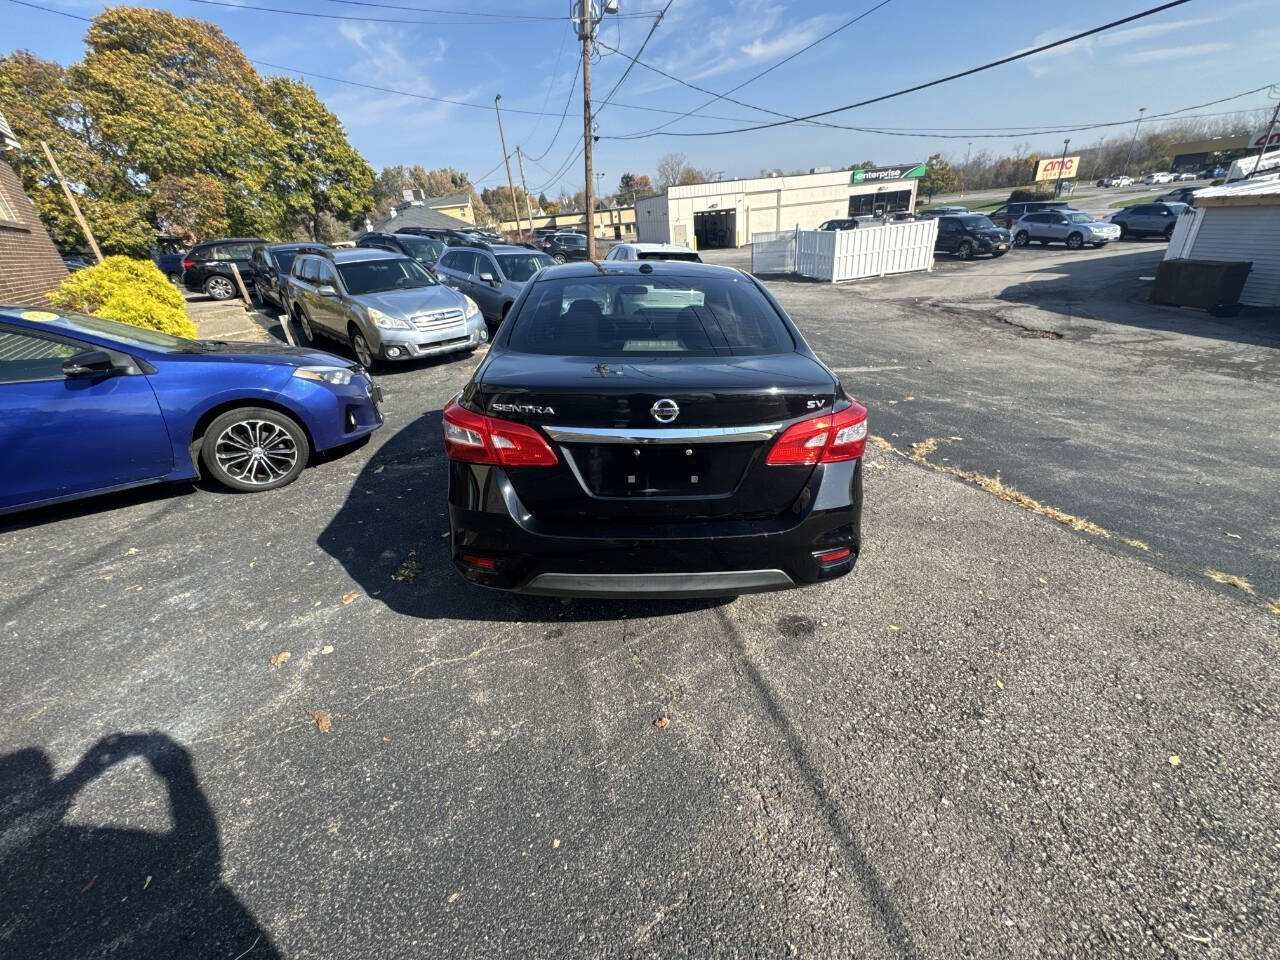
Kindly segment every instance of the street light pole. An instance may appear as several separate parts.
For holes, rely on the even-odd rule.
[[[1060,196],[1061,192],[1062,177],[1065,164],[1065,159],[1069,145],[1070,139],[1064,139],[1064,146],[1062,155],[1060,161],[1057,180],[1055,186],[1055,196]]]
[[[510,194],[512,205],[513,218],[516,224],[517,232],[523,240],[524,234],[523,229],[520,224],[520,220],[511,168],[507,151],[505,145],[505,137],[503,131],[499,104],[502,94],[497,94],[494,99],[500,135],[500,139],[509,183]]]
[[[1125,160],[1123,174],[1127,174],[1132,153],[1146,108],[1142,107],[1139,111],[1139,116],[1135,125],[1135,129]]]
[[[965,190],[967,187],[967,171],[972,143],[970,140],[967,145],[965,161],[962,169],[960,199],[963,199]]]

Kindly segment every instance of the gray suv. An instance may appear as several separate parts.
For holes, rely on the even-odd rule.
[[[1178,202],[1156,202],[1128,207],[1112,215],[1111,221],[1119,227],[1122,238],[1131,238],[1147,236],[1162,236],[1167,241],[1172,235],[1178,216],[1189,208],[1187,204]]]
[[[399,361],[473,349],[488,340],[488,333],[477,303],[441,283],[412,258],[382,250],[359,248],[296,256],[285,290],[287,311],[306,346],[321,336],[347,343],[365,369],[374,369],[382,360]]]
[[[491,328],[497,328],[526,283],[541,269],[554,263],[550,256],[524,246],[495,244],[482,246],[450,247],[443,252],[435,266],[435,275],[444,283],[474,300],[479,306]]]
[[[1033,240],[1045,245],[1051,242],[1063,242],[1071,249],[1081,249],[1086,243],[1098,249],[1121,236],[1120,228],[1110,223],[1099,220],[1091,214],[1070,208],[1059,208],[1025,214],[1017,221],[1013,229],[1013,241],[1016,246],[1025,246]]]

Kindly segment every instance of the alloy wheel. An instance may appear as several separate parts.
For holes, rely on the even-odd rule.
[[[1016,246],[1022,247],[1027,245],[1029,241],[1029,233],[1026,231],[1019,231],[1014,238],[1014,242]]]
[[[372,351],[362,333],[354,330],[351,335],[351,346],[360,364],[367,370],[373,369],[373,358]]]
[[[218,300],[223,300],[231,298],[234,294],[234,287],[230,280],[220,276],[216,276],[209,279],[205,285],[205,292],[210,296]]]
[[[1067,238],[1066,245],[1072,249],[1080,249],[1083,245],[1083,238],[1081,234],[1077,233],[1073,233]]]
[[[960,258],[964,260],[968,260],[972,258],[973,250],[972,245],[967,241],[962,241],[957,248],[957,253]]]
[[[215,443],[214,455],[220,468],[235,480],[250,486],[265,486],[276,482],[293,470],[299,460],[299,450],[292,436],[278,424],[259,419],[245,419],[230,424],[219,435]]]
[[[314,334],[307,315],[305,311],[299,311],[299,321],[302,333],[308,345],[314,343]]]

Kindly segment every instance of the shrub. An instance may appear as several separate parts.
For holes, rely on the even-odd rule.
[[[1017,189],[1012,191],[1007,202],[1013,203],[1018,202],[1044,201],[1055,200],[1055,195],[1051,192],[1041,191],[1030,189]]]
[[[101,263],[73,273],[48,297],[51,303],[58,307],[92,314],[103,318],[183,337],[196,337],[196,328],[186,314],[184,298],[151,261],[133,259],[123,256],[109,256]]]

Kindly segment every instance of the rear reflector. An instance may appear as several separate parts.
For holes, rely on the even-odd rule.
[[[462,554],[461,557],[463,563],[473,566],[486,569],[494,569],[497,561],[493,558],[469,554]]]
[[[195,266],[195,262],[192,260],[184,260],[183,263],[184,270],[190,270]]]
[[[847,407],[833,414],[827,414],[794,424],[785,430],[775,442],[766,459],[766,463],[772,465],[808,465],[853,460],[864,454],[867,431],[867,410],[854,401]]]
[[[452,460],[516,467],[535,467],[554,466],[559,462],[556,454],[539,432],[529,426],[482,415],[462,408],[454,401],[447,406],[443,415],[443,429],[446,454]]]
[[[831,564],[848,558],[851,554],[851,548],[843,548],[843,549],[832,551],[818,555],[817,558],[821,564]]]

